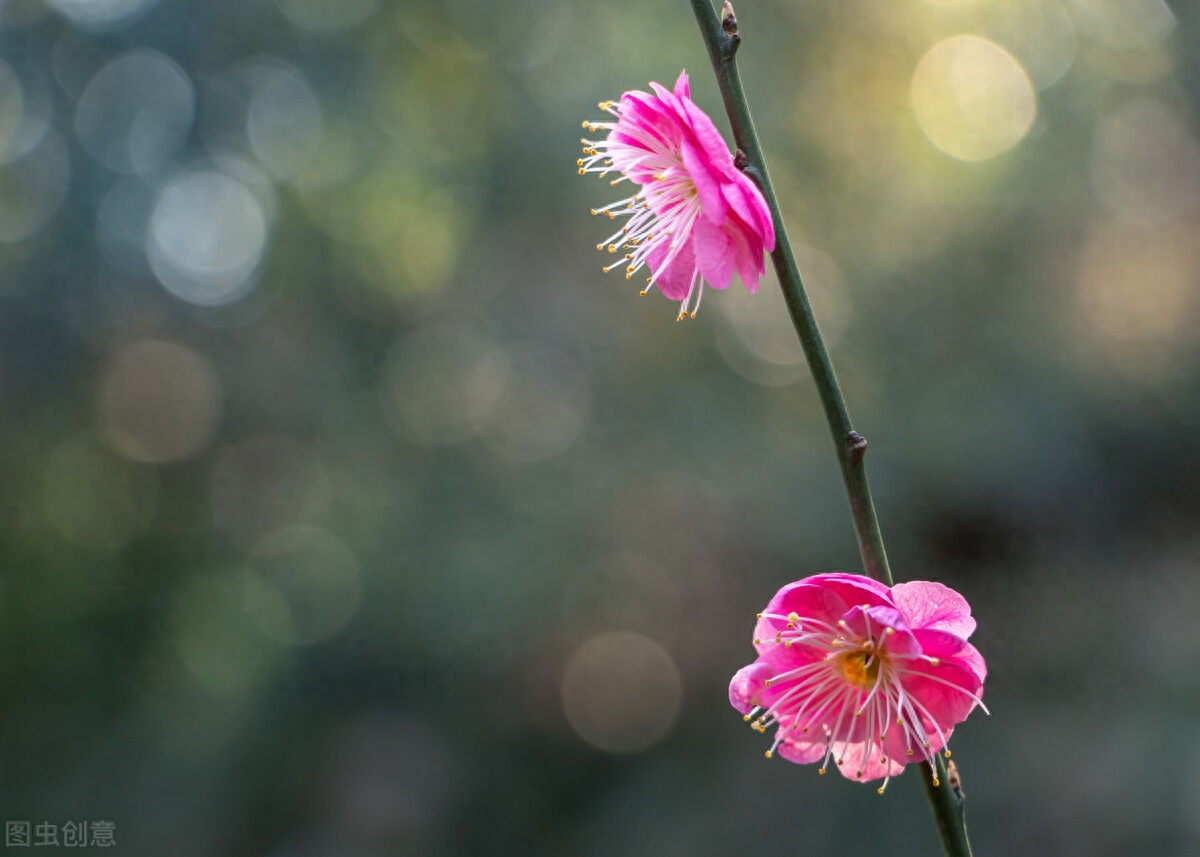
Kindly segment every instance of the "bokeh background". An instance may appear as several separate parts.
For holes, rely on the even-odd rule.
[[[858,568],[831,442],[775,284],[709,293],[697,320],[675,324],[675,305],[600,271],[606,226],[587,211],[616,198],[607,182],[576,176],[580,124],[601,100],[691,71],[695,98],[727,128],[690,7],[684,0],[4,0],[0,21],[0,815],[7,821],[113,820],[119,852],[132,855],[656,855],[760,852],[929,855],[939,847],[915,772],[894,781],[887,794],[774,759],[725,701],[727,678],[750,658],[753,615],[782,583],[821,570]],[[1180,0],[741,0],[742,69],[799,258],[868,456],[881,518],[898,577],[944,580],[974,603],[993,717],[975,713],[955,734],[976,855],[1200,854],[1200,441],[1200,123],[1200,6]]]

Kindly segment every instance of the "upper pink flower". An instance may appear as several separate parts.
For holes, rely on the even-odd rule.
[[[980,698],[987,668],[980,653],[965,640],[976,629],[969,606],[960,594],[936,582],[912,581],[890,587],[861,575],[835,573],[812,576],[781,588],[757,620],[754,644],[760,656],[733,677],[729,691],[730,701],[759,732],[776,727],[772,752],[798,764],[820,761],[823,774],[832,758],[845,777],[867,781],[898,775],[909,762],[929,761],[947,744],[953,730],[977,705],[985,709]]]
[[[651,272],[644,295],[654,285],[668,298],[681,301],[680,319],[696,313],[705,283],[721,290],[729,285],[735,269],[749,290],[755,292],[764,270],[763,254],[774,249],[775,239],[771,215],[759,188],[737,168],[712,120],[691,101],[687,73],[682,71],[672,92],[652,82],[653,93],[627,91],[618,102],[602,102],[599,107],[616,117],[616,121],[582,123],[591,131],[606,129],[606,140],[583,140],[585,158],[578,160],[580,173],[618,171],[621,175],[612,185],[627,179],[642,187],[632,196],[592,212],[630,217],[621,230],[596,247],[615,253],[624,249],[627,279],[647,264]]]

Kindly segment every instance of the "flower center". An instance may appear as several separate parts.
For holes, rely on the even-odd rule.
[[[864,649],[841,655],[839,666],[842,675],[848,683],[861,688],[872,687],[876,682],[881,666],[881,660],[871,651]]]

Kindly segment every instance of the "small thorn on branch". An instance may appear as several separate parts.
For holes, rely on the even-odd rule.
[[[749,159],[745,152],[742,149],[738,148],[734,156],[734,166],[740,171],[745,171],[749,164]]]
[[[722,28],[725,34],[730,40],[735,42],[740,41],[740,37],[736,15],[730,2],[725,0],[721,12],[721,20]]]
[[[855,431],[850,431],[845,440],[847,450],[852,460],[859,463],[865,455],[868,445],[867,440]]]

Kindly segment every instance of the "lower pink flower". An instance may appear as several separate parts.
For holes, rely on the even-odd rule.
[[[976,627],[966,600],[956,592],[936,582],[915,581],[889,586],[855,574],[832,573],[812,576],[783,587],[759,616],[753,641],[760,657],[734,675],[729,688],[730,703],[760,732],[775,730],[768,758],[776,753],[795,763],[819,762],[823,774],[832,760],[847,778],[869,781],[884,778],[883,786],[913,761],[932,762],[939,750],[950,756],[946,745],[955,727],[977,706],[986,710],[980,698],[986,673],[984,658],[967,640]]]

